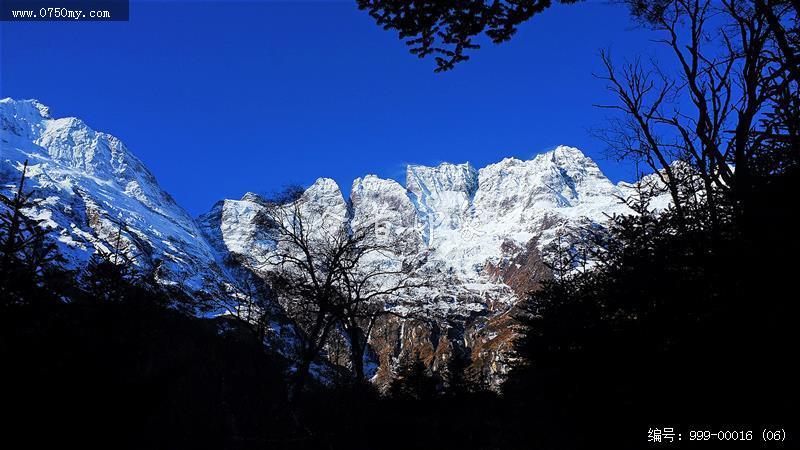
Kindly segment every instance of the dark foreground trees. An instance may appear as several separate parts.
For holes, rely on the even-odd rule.
[[[235,322],[222,323],[225,319],[208,320],[192,318],[157,305],[158,298],[143,293],[136,303],[118,303],[83,301],[46,307],[20,306],[5,311],[0,318],[0,355],[4,369],[1,376],[5,416],[3,442],[7,448],[55,448],[65,446],[79,446],[83,448],[255,448],[258,442],[262,449],[271,440],[283,441],[289,417],[285,414],[285,385],[281,359],[267,353],[248,329]]]
[[[530,435],[547,448],[590,448],[596,436],[607,436],[623,448],[637,448],[649,427],[705,423],[732,424],[736,423],[761,424],[787,421],[800,393],[794,381],[800,374],[786,356],[793,353],[798,337],[792,322],[798,313],[797,303],[786,296],[792,289],[793,255],[800,250],[800,240],[792,231],[790,202],[800,186],[797,172],[777,177],[757,190],[765,202],[756,212],[766,219],[743,235],[731,215],[721,215],[722,239],[690,217],[687,231],[681,231],[674,210],[662,216],[619,217],[613,222],[613,244],[600,250],[604,255],[596,269],[548,282],[525,303],[523,319],[528,331],[517,347],[519,363],[504,386],[505,397],[525,410],[524,404],[537,404],[531,422],[552,425]]]
[[[524,338],[517,343],[518,363],[503,388],[506,399],[520,409],[535,403],[530,422],[541,429],[524,434],[545,448],[592,448],[600,435],[613,440],[615,447],[636,448],[644,447],[648,428],[702,423],[719,426],[787,423],[798,400],[798,370],[785,356],[792,354],[799,337],[793,324],[799,305],[789,297],[800,239],[793,229],[797,219],[794,204],[800,188],[800,152],[796,135],[798,86],[793,67],[785,63],[797,53],[796,41],[782,43],[767,13],[780,17],[778,25],[797,31],[797,11],[786,2],[668,0],[631,2],[678,60],[678,74],[667,74],[657,66],[634,61],[617,67],[605,53],[606,79],[620,102],[607,106],[619,112],[605,136],[614,154],[642,162],[657,173],[655,182],[640,186],[639,195],[629,199],[639,215],[613,218],[609,236],[590,245],[595,265],[589,270],[575,270],[548,283],[523,304]],[[653,190],[670,194],[672,205],[667,211],[653,212],[647,201]]]

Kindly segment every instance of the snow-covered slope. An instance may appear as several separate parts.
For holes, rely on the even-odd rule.
[[[479,170],[474,185],[474,195],[460,199],[459,226],[437,230],[439,235],[430,240],[440,258],[470,278],[480,275],[487,261],[495,262],[502,257],[503,242],[509,242],[522,246],[534,238],[539,238],[539,249],[547,243],[555,229],[564,223],[581,221],[604,222],[607,218],[605,214],[622,213],[627,209],[618,199],[624,192],[601,173],[597,165],[576,148],[561,146],[527,161],[510,157]]]
[[[121,247],[140,267],[163,261],[161,275],[171,281],[180,281],[196,288],[204,275],[220,276],[213,251],[203,238],[194,220],[162,189],[147,168],[114,136],[94,130],[78,118],[55,118],[50,115],[49,108],[34,100],[17,101],[8,98],[0,100],[0,186],[7,191],[19,181],[24,161],[29,161],[27,186],[34,189],[42,201],[39,208],[29,213],[45,220],[45,224],[50,227],[70,265],[82,265],[95,250],[108,251],[116,245],[116,237],[121,223]]]

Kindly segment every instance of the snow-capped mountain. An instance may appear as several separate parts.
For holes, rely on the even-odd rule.
[[[391,306],[400,309],[416,306],[418,314],[428,315],[426,322],[387,317],[369,340],[379,367],[377,379],[386,379],[399,357],[415,352],[436,366],[454,345],[469,348],[476,363],[494,372],[502,372],[500,361],[513,336],[508,325],[509,312],[519,297],[549,275],[539,253],[562,226],[604,222],[611,213],[631,213],[619,199],[630,195],[634,186],[627,183],[613,184],[593,161],[576,148],[562,146],[528,160],[509,158],[477,170],[472,165],[443,163],[435,167],[408,165],[405,184],[371,175],[354,180],[347,199],[333,179],[320,178],[302,194],[305,204],[325,212],[326,221],[356,228],[374,223],[393,236],[403,236],[398,256],[425,255],[425,269],[441,274],[437,287],[415,290]],[[163,190],[146,167],[115,137],[91,129],[78,118],[52,118],[48,108],[35,100],[2,99],[0,103],[2,134],[0,141],[0,188],[8,190],[19,180],[24,160],[29,160],[28,176],[42,203],[28,214],[43,218],[72,266],[81,266],[94,251],[108,251],[120,230],[126,253],[140,265],[160,264],[162,281],[186,285],[189,290],[201,288],[203,279],[213,278],[235,284],[236,272],[225,269],[222,261],[234,254],[256,273],[275,248],[256,220],[265,203],[257,194],[246,194],[241,200],[221,200],[207,213],[194,220]]]
[[[35,188],[37,197],[41,199],[39,207],[28,213],[46,221],[59,245],[61,252],[73,266],[80,266],[95,250],[107,252],[116,245],[116,238],[119,231],[121,249],[141,265],[163,261],[162,274],[166,281],[184,282],[196,288],[203,277],[209,275],[220,276],[212,247],[206,242],[194,220],[162,189],[147,168],[114,136],[93,130],[78,118],[55,118],[50,115],[49,108],[34,100],[18,101],[7,98],[0,100],[0,120],[3,126],[0,141],[0,185],[7,189],[18,183],[24,161],[28,160],[29,187]]]
[[[545,233],[539,248],[548,241],[548,232],[556,228],[553,224],[587,219],[594,222],[602,222],[607,219],[605,214],[622,213],[626,208],[618,198],[628,193],[604,176],[595,163],[576,148],[561,146],[527,161],[509,158],[476,171],[468,163],[457,165],[444,163],[435,168],[416,166],[409,167],[407,181],[411,198],[420,208],[419,220],[426,243],[436,249],[436,255],[466,277],[479,279],[487,262],[497,262],[503,255],[503,244],[508,242],[524,247],[531,239]]]

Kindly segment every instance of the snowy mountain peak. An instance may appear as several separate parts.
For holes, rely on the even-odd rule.
[[[20,100],[16,100],[7,97],[7,98],[0,99],[0,104],[4,113],[7,111],[13,111],[17,118],[28,118],[47,119],[51,118],[50,112],[50,108],[35,99]]]
[[[356,178],[352,185],[350,198],[353,203],[359,203],[370,199],[376,199],[383,196],[390,195],[396,195],[400,194],[405,198],[407,190],[396,181],[391,179],[384,179],[370,173],[362,178]]]
[[[247,192],[242,196],[241,201],[244,201],[258,203],[264,202],[264,200],[262,196],[253,192]]]
[[[10,141],[14,136],[29,139],[36,135],[42,127],[42,120],[51,118],[49,108],[43,105],[36,100],[16,100],[9,98],[5,98],[0,101],[0,123],[4,132],[2,140],[3,143]]]
[[[401,232],[415,224],[417,212],[408,195],[407,190],[396,181],[389,179],[383,179],[374,175],[368,175],[362,178],[357,178],[352,185],[350,199],[353,209],[353,222],[356,227],[364,224],[375,223],[387,224]]]
[[[325,223],[324,227],[337,227],[343,224],[347,219],[349,213],[347,204],[338,185],[333,179],[327,178],[318,178],[313,185],[306,189],[299,200],[304,208],[309,208],[309,212],[312,216],[316,216],[320,212],[324,213],[323,222]]]
[[[544,155],[551,155],[553,161],[559,163],[566,163],[574,161],[578,161],[583,162],[587,159],[591,161],[582,151],[574,147],[564,145],[560,145],[548,152],[545,152]]]
[[[601,171],[591,158],[587,157],[577,148],[566,146],[560,146],[552,150],[538,155],[530,160],[524,161],[513,158],[507,158],[497,163],[489,165],[479,171],[479,188],[475,198],[476,207],[498,210],[502,217],[516,210],[511,205],[521,207],[527,210],[575,207],[586,203],[592,197],[600,196],[606,199],[616,197],[616,188]]]
[[[337,183],[333,179],[321,177],[316,180],[305,192],[311,195],[321,195],[336,194],[341,195],[341,191]]]
[[[159,260],[166,271],[179,273],[188,281],[198,283],[202,277],[217,270],[210,247],[200,236],[200,231],[193,220],[158,184],[154,176],[116,137],[92,129],[81,120],[74,118],[52,118],[48,107],[34,100],[2,99],[0,103],[1,126],[0,135],[0,188],[9,189],[19,180],[22,161],[29,160],[28,175],[32,180],[26,185],[34,190],[42,205],[29,213],[43,220],[58,242],[64,256],[75,264],[82,264],[93,252],[109,250],[122,222],[121,243],[124,251],[140,265],[147,266]]]
[[[138,190],[145,184],[154,184],[155,180],[148,170],[136,157],[131,154],[120,140],[109,134],[95,131],[80,119],[73,117],[53,118],[48,107],[35,100],[15,100],[7,98],[0,101],[0,113],[2,117],[4,146],[13,147],[32,142],[38,150],[28,154],[32,161],[45,156],[65,166],[102,179],[113,179],[120,183],[132,183],[129,189]]]
[[[557,147],[553,150],[538,155],[535,159],[548,159],[551,164],[565,171],[567,175],[571,176],[590,173],[595,177],[606,178],[602,173],[596,163],[577,148],[562,145]]]
[[[303,194],[303,200],[309,203],[339,208],[344,207],[345,203],[343,195],[338,185],[333,179],[327,178],[318,178]]]

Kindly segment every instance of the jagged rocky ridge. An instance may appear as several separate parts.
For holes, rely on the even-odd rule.
[[[528,160],[509,158],[477,170],[469,164],[444,163],[434,167],[412,165],[407,168],[405,184],[371,175],[353,181],[348,201],[335,181],[320,177],[303,195],[331,215],[356,227],[378,222],[392,233],[404,236],[403,254],[426,254],[426,270],[435,270],[445,280],[436,286],[407,292],[390,306],[400,313],[414,309],[414,318],[383,317],[369,338],[368,366],[376,383],[386,383],[399,360],[416,353],[436,369],[455,348],[469,353],[476,367],[496,377],[505,370],[504,360],[514,335],[511,313],[516,302],[550,274],[542,261],[541,250],[563,226],[604,223],[610,214],[631,212],[619,199],[631,196],[634,186],[626,183],[613,184],[591,159],[575,148],[562,146]],[[254,221],[264,202],[251,192],[239,200],[221,200],[207,213],[194,220],[163,190],[146,167],[116,137],[93,130],[78,118],[52,118],[48,108],[35,100],[2,99],[0,103],[2,134],[0,141],[0,187],[10,190],[19,178],[23,162],[29,159],[29,174],[41,203],[27,214],[44,219],[71,266],[81,266],[95,250],[107,251],[120,229],[127,253],[140,265],[157,267],[161,282],[183,285],[190,291],[202,288],[203,280],[212,279],[235,285],[240,274],[223,263],[230,255],[237,255],[247,268],[258,271],[274,246]],[[665,196],[656,200],[656,205],[665,206]]]

